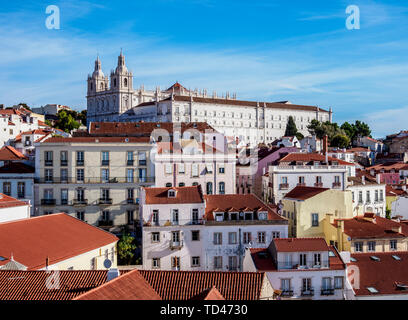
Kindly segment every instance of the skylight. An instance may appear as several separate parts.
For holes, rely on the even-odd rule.
[[[335,257],[336,256],[333,251],[329,251],[329,257]]]
[[[4,261],[7,260],[5,257],[1,256],[0,257],[0,261]]]
[[[381,261],[379,260],[381,259],[376,256],[370,256],[371,259],[375,261]]]
[[[394,259],[399,261],[400,260],[402,259],[400,257],[396,255],[392,255],[392,256]]]
[[[355,262],[357,262],[357,259],[353,258],[355,257],[350,257],[350,261]]]
[[[374,287],[367,287],[367,290],[371,291],[369,292],[372,293],[378,293],[378,289],[377,291]]]

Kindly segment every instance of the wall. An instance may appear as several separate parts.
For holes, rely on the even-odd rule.
[[[23,219],[30,218],[30,209],[28,205],[26,206],[19,206],[7,208],[0,208],[0,223]]]

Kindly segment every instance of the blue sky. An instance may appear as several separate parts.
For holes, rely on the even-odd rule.
[[[143,83],[146,88],[154,89],[156,85],[165,88],[178,81],[188,88],[205,88],[210,92],[237,92],[237,98],[264,101],[288,100],[298,104],[317,105],[323,108],[333,107],[336,122],[362,120],[370,124],[375,138],[407,128],[408,102],[408,3],[404,1],[336,1],[196,0],[102,1],[0,1],[0,102],[8,106],[22,101],[34,106],[55,103],[68,105],[78,110],[86,108],[86,77],[93,69],[95,57],[99,53],[105,75],[116,66],[118,53],[123,49],[128,67],[134,72],[134,87]],[[60,8],[61,30],[49,30],[45,27],[46,7],[53,4]],[[348,30],[345,25],[347,6],[352,4],[360,8],[360,30]]]

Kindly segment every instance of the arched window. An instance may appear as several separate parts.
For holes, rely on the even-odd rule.
[[[128,83],[127,78],[125,78],[124,81],[124,87],[127,87]]]
[[[103,87],[103,83],[100,84],[100,89],[103,90],[104,86]]]
[[[179,182],[179,187],[184,187],[185,185],[185,183],[181,182],[180,184]]]
[[[225,194],[225,184],[224,182],[220,182],[219,185],[219,194]]]
[[[116,77],[113,82],[114,82],[114,87],[116,87]]]
[[[93,84],[91,82],[90,86],[90,90],[93,90]]]
[[[172,183],[166,183],[166,187],[172,187]]]
[[[207,182],[206,187],[207,194],[210,195],[213,193],[213,186],[212,182]]]

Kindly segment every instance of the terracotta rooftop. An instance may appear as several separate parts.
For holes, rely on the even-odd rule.
[[[36,270],[45,267],[46,258],[49,257],[49,266],[57,263],[98,248],[118,241],[117,237],[111,234],[68,215],[64,213],[53,214],[8,222],[0,223],[0,256],[7,258],[3,261],[0,261],[0,266],[9,262],[13,252],[14,260],[24,265],[30,270]]]
[[[153,187],[151,188],[145,187],[144,189],[146,193],[146,204],[177,204],[200,203],[204,202],[201,185],[196,186],[176,187],[155,188]],[[176,190],[176,197],[168,197],[168,190]]]
[[[26,160],[29,159],[20,152],[11,146],[5,146],[0,149],[0,161],[11,161]]]
[[[296,164],[296,162],[301,162],[308,163],[316,161],[319,162],[326,162],[325,155],[317,153],[291,153],[279,160],[279,163],[292,163]],[[329,156],[328,159],[329,164],[332,165],[333,162],[337,162],[339,166],[340,165],[355,166],[355,164],[341,160],[341,159],[334,158]]]
[[[28,203],[21,201],[10,196],[8,196],[2,193],[0,193],[0,209],[5,208],[15,207],[20,206],[28,206]],[[1,247],[1,243],[0,245]]]
[[[138,270],[133,270],[105,283],[98,287],[76,297],[75,300],[161,300],[161,298],[155,290],[150,285],[139,272]]]
[[[305,186],[296,186],[296,187],[286,194],[284,198],[287,199],[306,200],[315,196],[330,189],[328,188],[309,187]]]
[[[35,168],[24,163],[18,162],[10,162],[0,168],[0,173],[5,174],[14,173],[18,173],[22,174],[27,173],[33,173],[35,172]]]
[[[387,163],[375,165],[370,167],[366,168],[367,171],[374,170],[377,172],[381,171],[382,170],[387,171],[394,170],[397,172],[400,170],[408,170],[408,164],[401,162],[393,162],[391,163]]]
[[[99,137],[94,136],[90,137],[52,137],[44,141],[43,143],[148,143],[151,139],[148,137]]]
[[[393,295],[408,294],[408,272],[408,252],[404,251],[404,252],[400,251],[396,252],[357,253],[350,256],[356,260],[356,262],[350,262],[347,266],[357,266],[359,270],[359,289],[354,289],[357,296]],[[367,289],[371,287],[378,291],[378,293],[373,293]],[[373,259],[372,256],[379,258],[379,261]],[[353,282],[352,278],[349,278],[349,281]]]
[[[278,252],[295,252],[316,251],[328,251],[329,248],[324,238],[278,238],[273,240],[274,244]]]
[[[47,280],[52,274],[46,271],[10,271],[0,270],[0,301],[5,300],[70,300],[92,289],[105,283],[107,276],[107,271],[103,270],[83,270],[59,271],[59,288],[51,289],[47,288]]]
[[[276,210],[268,206],[257,197],[253,194],[226,194],[224,195],[203,195],[206,203],[206,211],[205,216],[206,220],[210,221],[214,220],[213,212],[239,212],[250,211],[254,212],[259,211],[268,211],[268,220],[287,220],[277,214]]]
[[[138,270],[147,281],[164,300],[189,300],[200,294],[204,291],[215,287],[226,300],[259,300],[265,274],[260,272],[226,272],[204,271],[166,271],[144,270]]]
[[[200,293],[196,296],[192,297],[191,300],[225,300],[225,299],[219,291],[214,285],[212,288],[204,290],[204,291]]]
[[[348,235],[352,240],[359,239],[371,239],[394,238],[403,238],[408,236],[408,226],[404,224],[399,223],[395,221],[384,218],[366,213],[364,216],[359,216],[349,219],[341,219],[341,221],[344,221],[344,233]],[[335,219],[333,225],[337,228],[339,219]],[[401,226],[401,232],[398,231]]]

